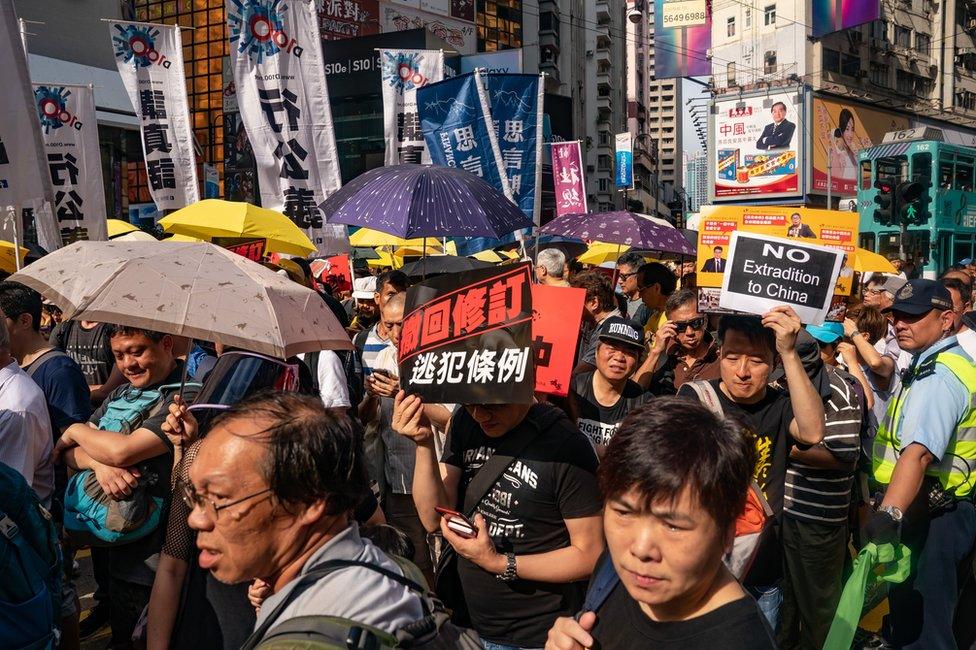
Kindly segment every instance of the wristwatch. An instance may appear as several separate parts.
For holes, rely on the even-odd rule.
[[[903,514],[901,510],[894,506],[888,505],[890,506],[883,506],[878,509],[878,511],[886,514],[891,517],[892,520],[896,522],[901,522],[903,518]]]
[[[497,579],[506,582],[514,581],[518,577],[517,575],[516,556],[512,551],[505,554],[507,561],[506,570],[502,573],[494,575]]]
[[[855,329],[849,336],[849,338],[853,339],[853,337],[854,337],[861,334],[862,333],[858,331],[860,330]]]

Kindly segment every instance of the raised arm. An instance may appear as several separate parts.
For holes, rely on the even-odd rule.
[[[762,324],[774,331],[776,339],[776,347],[784,368],[787,386],[795,419],[790,423],[790,433],[799,442],[809,445],[815,445],[823,439],[825,431],[825,413],[821,397],[810,381],[795,348],[796,339],[801,326],[799,318],[791,307],[777,306],[762,316]]]

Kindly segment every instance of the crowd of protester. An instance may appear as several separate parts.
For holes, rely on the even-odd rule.
[[[865,279],[842,322],[803,326],[793,309],[781,305],[760,316],[699,312],[694,262],[665,265],[629,251],[618,259],[614,283],[602,269],[577,269],[557,248],[538,252],[534,273],[539,284],[585,290],[584,310],[568,397],[559,400],[538,394],[532,404],[428,404],[400,387],[397,352],[410,278],[396,270],[355,278],[350,295],[333,295],[301,261],[279,267],[293,280],[317,290],[349,333],[353,351],[319,351],[284,360],[124,325],[59,319],[38,293],[13,281],[0,282],[0,465],[16,471],[57,524],[63,565],[54,624],[58,646],[72,649],[108,624],[111,648],[250,648],[309,637],[335,640],[335,647],[408,647],[412,639],[460,648],[822,648],[855,553],[866,544],[904,543],[913,554],[909,579],[888,588],[888,613],[876,647],[951,648],[973,636],[962,612],[974,581],[976,430],[976,329],[972,288],[976,267],[953,269],[936,281],[877,274]],[[77,502],[86,495],[130,527],[115,541],[86,541],[78,532]],[[89,546],[96,589],[93,606],[80,623],[74,553]]]

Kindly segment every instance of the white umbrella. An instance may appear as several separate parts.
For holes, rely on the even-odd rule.
[[[207,340],[283,358],[303,352],[325,349],[353,349],[348,336],[328,306],[315,292],[237,254],[209,243],[114,242],[77,242],[56,251],[31,264],[10,278],[33,288],[61,309],[65,317],[128,325],[201,340]]]

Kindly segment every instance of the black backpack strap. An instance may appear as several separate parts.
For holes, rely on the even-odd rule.
[[[362,567],[380,574],[418,593],[422,596],[426,594],[426,590],[415,582],[390,570],[372,563],[350,560],[337,560],[327,561],[318,565],[300,578],[284,599],[269,613],[260,626],[256,627],[254,631],[243,644],[241,650],[251,650],[256,647],[268,632],[285,609],[291,604],[308,588],[323,578],[337,571],[352,567]],[[421,600],[426,615],[430,614],[427,600],[423,596]]]
[[[69,355],[56,347],[48,350],[30,364],[26,370],[27,375],[32,378],[45,362],[60,357],[69,357]]]
[[[318,367],[321,354],[321,351],[312,351],[305,355],[304,361],[311,373],[312,387],[317,397],[320,393],[321,387],[319,383],[318,371]]]
[[[597,563],[586,595],[583,607],[577,617],[588,611],[596,612],[600,609],[619,582],[619,577],[616,572],[609,551],[604,551]]]

